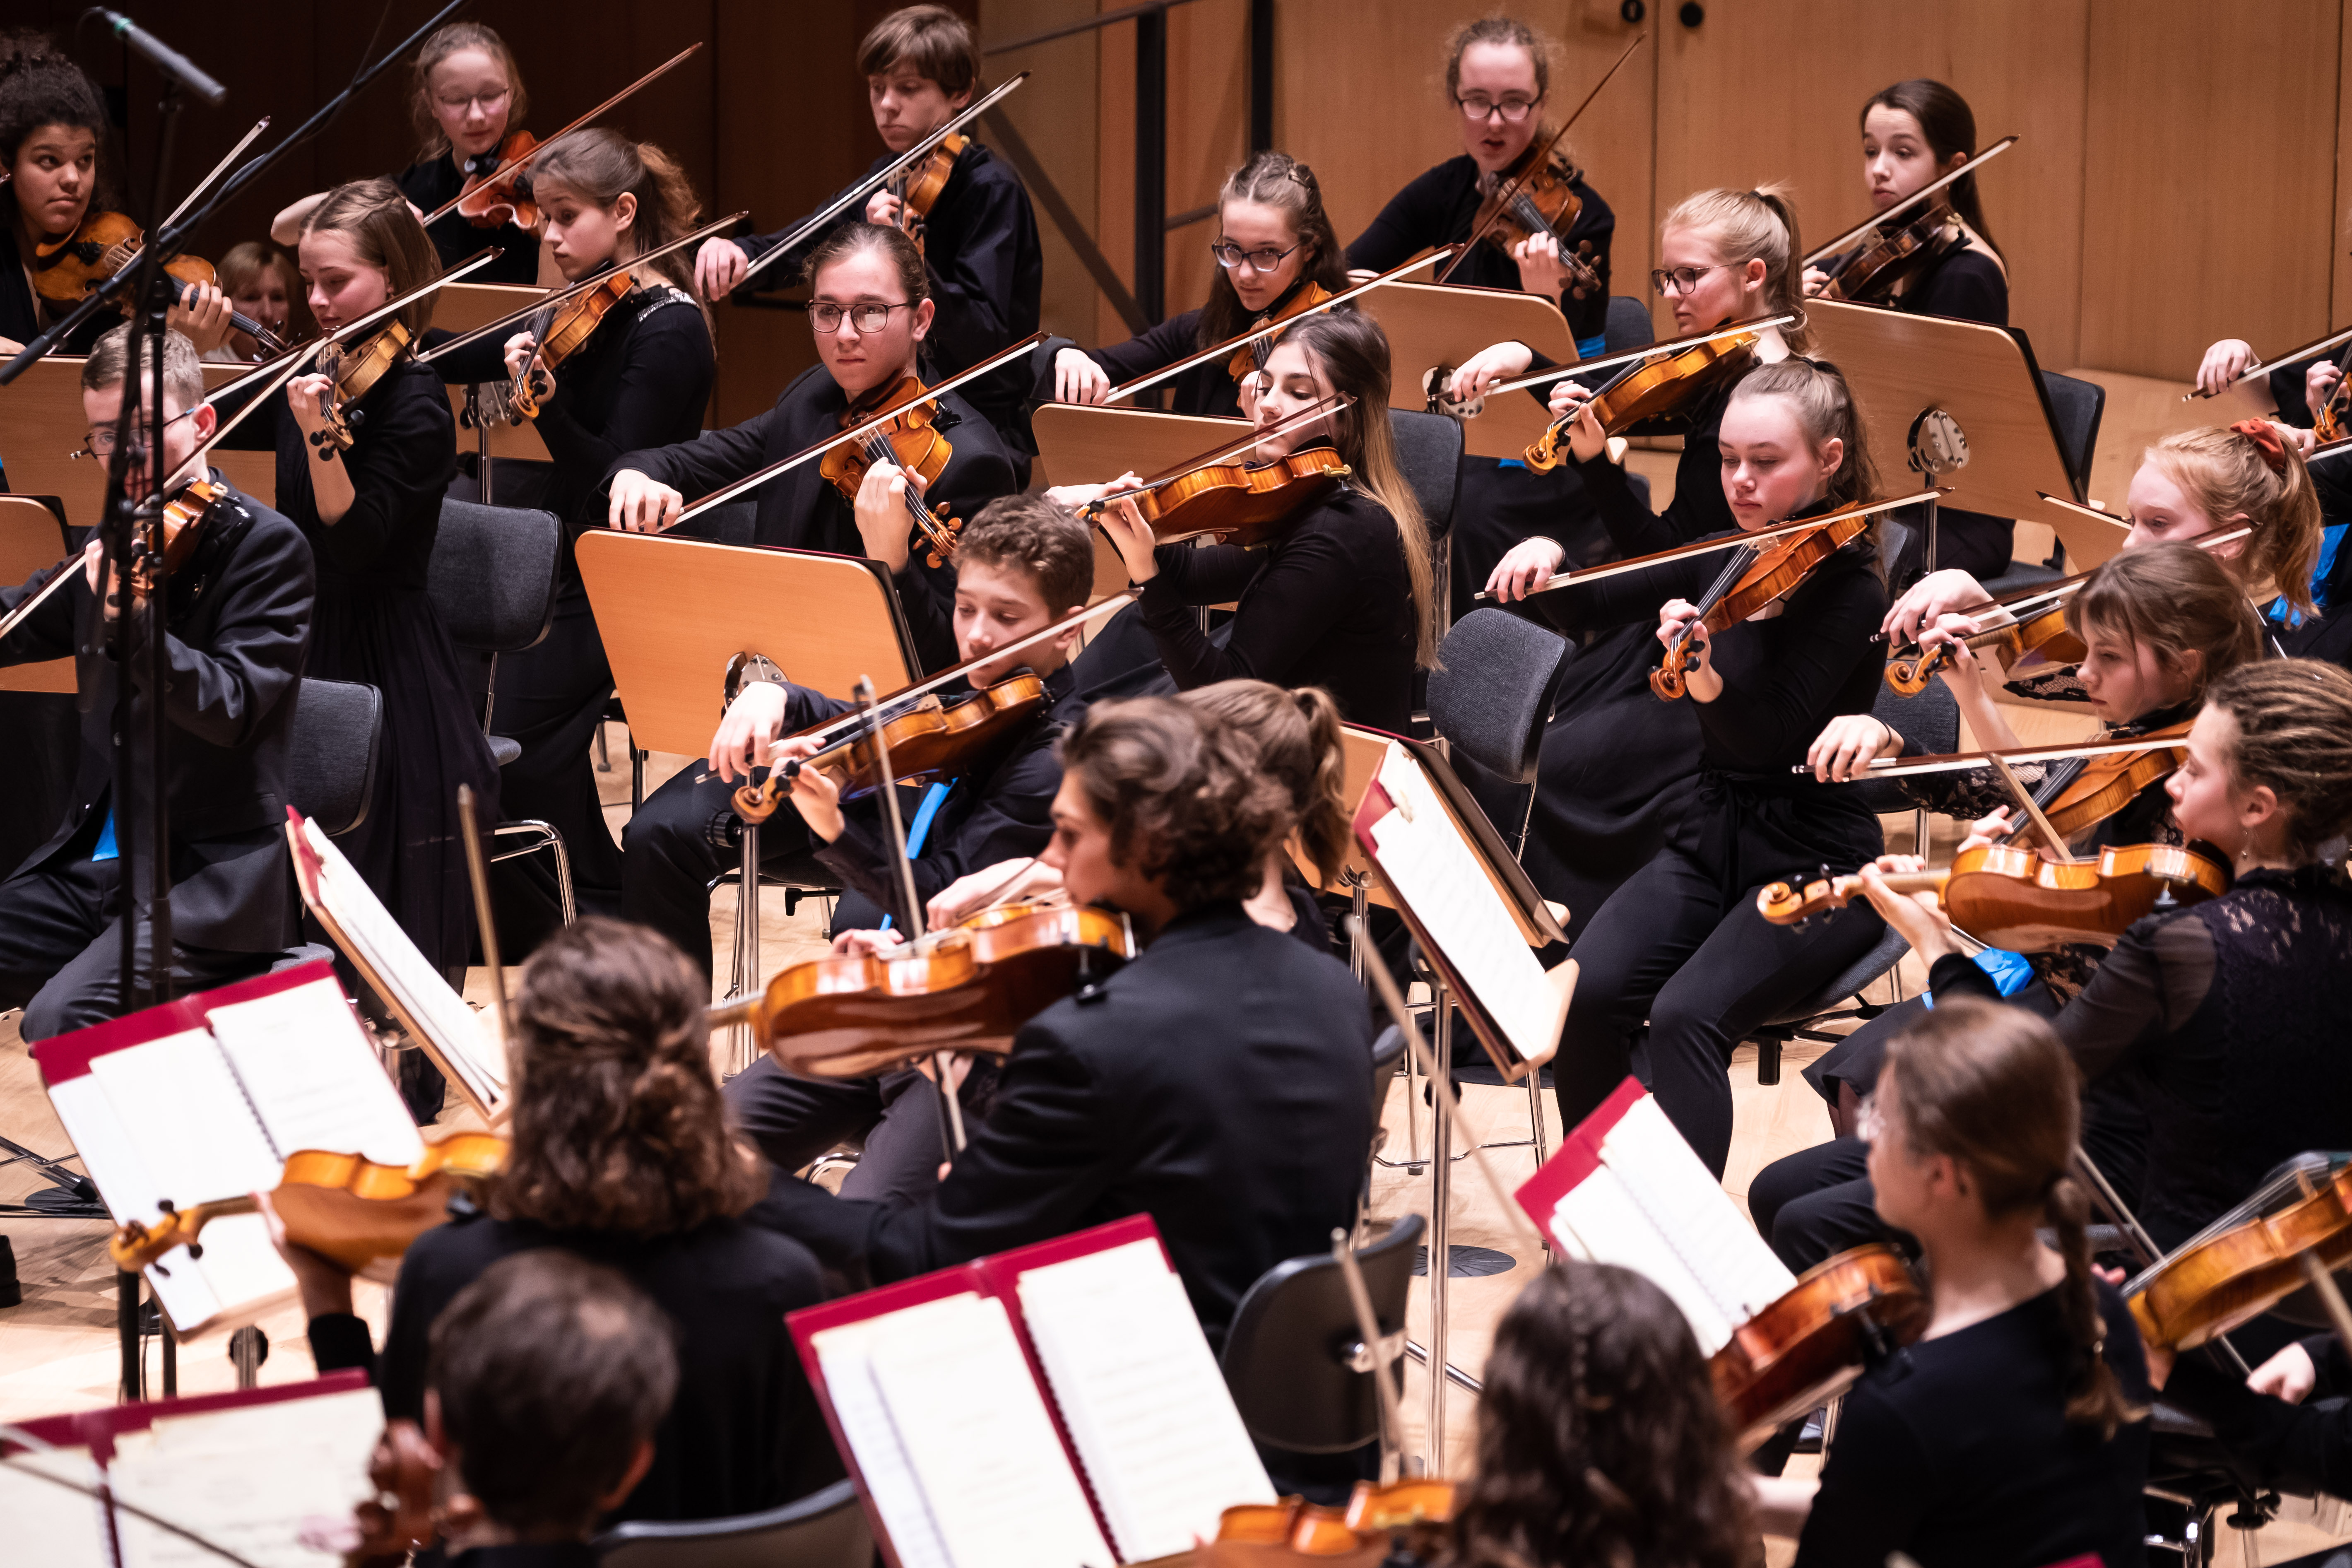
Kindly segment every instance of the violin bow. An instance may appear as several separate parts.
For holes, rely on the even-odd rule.
[[[1077,509],[1081,521],[1092,521],[1112,501],[1150,494],[1188,473],[1225,461],[1276,437],[1349,407],[1356,402],[1351,395],[1335,394],[1262,428],[1253,426],[1248,434],[1204,456],[1178,463],[1131,489],[1103,495]]]
[[[892,423],[900,414],[920,403],[929,402],[991,373],[1023,355],[1045,340],[1046,334],[1041,331],[954,376],[925,389],[920,395],[873,416],[865,422],[813,445],[708,495],[683,510],[669,528],[655,531],[667,533],[692,518],[719,506],[835,447],[858,441]]]
[[[541,310],[555,308],[600,286],[616,267],[625,271],[709,237],[750,216],[747,209],[716,220],[683,237],[629,258],[625,263],[614,263],[574,283],[551,292],[486,324],[466,331],[416,356],[420,363],[429,363],[451,352],[509,326],[524,323]]]
[[[774,246],[750,260],[737,289],[742,288],[756,274],[807,240],[851,204],[861,202],[929,154],[940,143],[1024,84],[1031,73],[1024,69],[955,114],[887,167],[856,183]]]
[[[512,1049],[515,1038],[509,1018],[506,980],[500,956],[487,872],[487,862],[477,819],[476,798],[469,784],[459,784],[457,797],[468,875],[477,917],[483,957],[491,981],[492,1010],[502,1049]]]
[[[1980,166],[2017,143],[2021,137],[2011,133],[1965,162],[1958,169],[1932,182],[1807,255],[1800,265],[1801,270],[1833,255],[1948,186],[1976,173]]]
[[[2179,400],[2185,402],[2221,396],[2260,375],[2265,376],[2276,366],[2288,364],[2352,342],[2352,328],[2347,328],[2295,348],[2268,363],[2257,358],[2243,374],[2216,391],[2209,393],[2196,387],[2182,395]]]
[[[1327,311],[1399,279],[1455,255],[1462,247],[1449,245],[1407,262],[1334,295],[1295,314],[1193,353],[1155,372],[1108,391],[1102,399],[1106,405],[1118,402],[1173,377],[1200,364],[1232,356],[1236,350],[1283,331],[1309,316]]]
[[[1997,609],[2015,611],[2041,606],[2045,602],[2065,597],[2078,589],[2094,574],[2085,572],[2040,584],[2010,597],[1980,601],[1977,604],[1944,613],[1970,616]],[[2043,501],[2083,516],[2128,529],[2129,520],[2108,512],[2037,492]],[[2210,531],[2181,541],[2209,551],[2229,542],[2249,537],[2253,530],[2249,526],[2221,531]],[[1866,639],[1876,644],[1891,641],[1890,635],[1882,631]],[[1984,628],[1989,633],[2002,628]]]
[[[1563,141],[1573,125],[1618,71],[1648,38],[1647,32],[1638,33],[1590,90],[1586,98],[1561,124],[1528,165],[1530,171],[1542,167]],[[1495,211],[1473,231],[1457,254],[1433,281],[1444,284],[1490,230],[1505,211],[1506,203],[1497,202]]]
[[[2071,743],[1990,749],[1911,758],[1876,758],[1843,783],[1986,767],[1998,759],[2011,763],[2061,761],[2169,749],[2185,750],[2186,741],[2182,734],[2134,737]],[[1790,766],[1791,774],[1809,775],[1814,771],[1808,763]]]
[[[698,41],[515,159],[503,162],[486,177],[462,188],[458,195],[450,199],[423,219],[427,226],[447,216],[478,189],[508,177],[530,164],[554,145],[699,51],[703,45]]]
[[[178,205],[155,227],[159,230],[169,230],[195,202],[227,172],[231,164],[271,123],[271,116],[265,115],[239,140],[208,174],[188,192]]]
[[[1592,372],[1677,353],[1686,349],[1733,336],[1753,333],[1797,322],[1801,319],[1799,313],[1790,312],[1727,323],[1710,331],[1655,343],[1595,360],[1572,362],[1495,384],[1481,395],[1487,398]]]
[[[1938,499],[1952,492],[1949,486],[1936,486],[1915,493],[1863,505],[1844,507],[1814,517],[1779,523],[1751,531],[1726,535],[1588,569],[1556,573],[1528,592],[1532,595],[1590,583],[1661,564],[1722,551],[1738,549],[1813,531],[1853,517],[1870,515]],[[1491,601],[1492,595],[1483,590],[1473,596],[1478,601]]]

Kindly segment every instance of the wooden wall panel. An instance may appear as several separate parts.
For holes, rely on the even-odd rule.
[[[2203,348],[2219,336],[2242,337],[2271,354],[2321,334],[2328,322],[2336,197],[2327,131],[2337,103],[2341,6],[2334,3],[2233,10],[2225,26],[2198,0],[2091,0],[2080,363],[2179,380],[2192,375]]]
[[[1076,211],[1090,234],[1097,232],[1100,97],[1097,88],[1101,41],[1095,33],[1085,33],[1018,50],[983,57],[985,79],[992,86],[1025,68],[1033,73],[1030,80],[1004,102],[1003,109],[1059,192]],[[1097,291],[1089,274],[1033,192],[1045,263],[1043,320],[1045,330],[1086,342],[1096,341]],[[990,0],[982,14],[982,48],[1077,21],[1095,13],[1095,0]]]
[[[1224,180],[1248,155],[1248,0],[1197,0],[1169,12],[1169,118],[1166,206],[1171,217],[1213,204]],[[1208,248],[1219,231],[1213,216],[1170,231],[1166,240],[1166,307],[1171,315],[1204,301],[1217,266]]]

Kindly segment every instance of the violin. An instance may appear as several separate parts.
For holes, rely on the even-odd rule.
[[[933,510],[918,493],[915,478],[926,488],[937,480],[952,456],[952,448],[936,423],[940,405],[917,376],[909,374],[867,402],[867,410],[853,408],[842,416],[845,430],[869,418],[870,409],[890,407],[898,410],[889,423],[866,433],[858,440],[832,447],[820,461],[820,474],[853,502],[872,464],[887,461],[908,472],[910,479],[902,497],[914,527],[929,542],[928,563],[936,569],[952,556],[961,522]]]
[[[2352,384],[2352,346],[2348,346],[2336,356],[2337,370],[2347,373],[2347,379],[2337,381],[2315,417],[2315,435],[2319,442],[2336,442],[2352,432],[2352,426],[2347,424],[2347,410],[2352,408],[2347,402],[2347,386]]]
[[[1612,379],[1585,404],[1606,433],[1613,437],[1643,422],[1675,414],[1710,386],[1744,373],[1753,362],[1759,334],[1742,332],[1639,361]],[[1569,457],[1569,430],[1577,416],[1571,414],[1556,420],[1523,455],[1527,466],[1540,472],[1555,468]]]
[[[1891,300],[1900,287],[1928,266],[1964,246],[1968,240],[1958,215],[1938,192],[1924,208],[1903,220],[1875,226],[1867,243],[1850,254],[1816,296],[1822,300],[1882,304]]]
[[[2262,1189],[2124,1286],[2127,1304],[2146,1342],[2186,1351],[2205,1343],[2281,1303],[2303,1287],[2352,1261],[2352,1168],[2342,1156],[2305,1154],[2263,1185]]]
[[[899,202],[898,226],[914,241],[919,255],[924,251],[927,219],[971,139],[952,131],[919,161],[896,174],[886,187]]]
[[[2035,792],[2035,799],[2051,826],[2062,838],[2071,838],[2123,809],[2144,790],[2161,782],[2185,760],[2185,748],[2158,748],[2137,752],[2067,760],[2053,769]],[[2186,738],[2191,721],[2184,721],[2147,733],[2153,738]]]
[[[291,1242],[320,1253],[356,1273],[400,1258],[417,1236],[444,1221],[452,1196],[499,1173],[506,1157],[507,1141],[489,1134],[466,1133],[427,1146],[417,1163],[405,1166],[379,1163],[354,1153],[304,1150],[290,1155],[270,1200]],[[176,1247],[186,1246],[191,1258],[202,1258],[201,1230],[213,1219],[258,1211],[257,1197],[249,1194],[181,1208],[163,1201],[162,1216],[152,1226],[134,1219],[120,1226],[108,1242],[109,1257],[126,1273],[154,1264]]]
[[[1025,670],[947,704],[930,691],[894,710],[887,698],[878,744],[873,719],[862,711],[796,733],[830,736],[825,749],[772,769],[765,782],[740,785],[732,795],[735,812],[754,826],[773,815],[788,793],[790,781],[804,769],[819,770],[834,779],[845,801],[881,788],[880,767],[886,749],[894,784],[925,784],[957,775],[1010,731],[1044,708],[1047,697],[1043,680]]]
[[[1040,900],[982,911],[946,931],[880,955],[834,954],[791,966],[772,978],[761,994],[716,1005],[708,1014],[712,1027],[748,1022],[760,1044],[790,1074],[820,1079],[869,1076],[940,1052],[968,1051],[1005,1056],[1019,1027],[1055,1001],[1104,978],[1138,952],[1127,917],[1089,907]]]
[[[2080,636],[2066,626],[2066,605],[2062,600],[2030,616],[1963,637],[1959,641],[1980,653],[1990,648],[2003,666],[2012,666],[2036,654],[2052,664],[2078,664],[2088,652]],[[1883,678],[1889,689],[1904,696],[1917,695],[1936,674],[1951,663],[1953,644],[1947,642],[1911,655],[1889,659]]]
[[[134,261],[144,247],[144,232],[126,214],[93,211],[71,234],[37,244],[31,267],[36,292],[52,304],[71,306],[110,280]],[[173,303],[182,303],[190,287],[217,285],[217,273],[203,258],[184,254],[166,261],[163,269],[174,282]],[[271,354],[283,353],[288,345],[268,328],[232,310],[229,322]]]
[[[456,210],[477,228],[496,228],[509,225],[536,232],[541,224],[541,213],[529,195],[527,161],[542,144],[527,131],[517,130],[507,136],[495,152],[491,174],[468,181],[457,202]]]
[[[1383,1486],[1359,1480],[1345,1508],[1309,1504],[1296,1495],[1270,1504],[1244,1504],[1223,1510],[1215,1539],[1201,1547],[1195,1560],[1214,1568],[1242,1568],[1247,1564],[1284,1565],[1307,1559],[1317,1568],[1376,1568],[1397,1549],[1396,1534],[1451,1522],[1456,1501],[1454,1482],[1424,1479],[1396,1481]]]
[[[2021,952],[2045,951],[2084,942],[2110,946],[2135,922],[2167,907],[2185,907],[2227,892],[2233,881],[2228,866],[2190,847],[2148,844],[2103,848],[2097,861],[2053,862],[2021,846],[2000,844],[1962,849],[1948,871],[1888,874],[1883,879],[1897,893],[1936,891],[1950,922],[1987,944]],[[1824,877],[1800,886],[1787,881],[1770,883],[1757,894],[1757,910],[1771,924],[1794,925],[1863,896],[1859,876]]]
[[[215,507],[227,495],[226,487],[192,479],[173,494],[163,506],[156,527],[159,537],[151,538],[150,531],[142,525],[134,539],[135,560],[131,575],[136,595],[151,594],[156,578],[155,561],[160,551],[164,576],[175,574],[193,554]],[[76,557],[59,563],[51,580],[0,617],[0,639],[7,637],[53,595],[73,581]]]
[[[1497,178],[1495,190],[1482,201],[1473,227],[1486,242],[1506,253],[1538,234],[1549,234],[1559,245],[1559,259],[1568,273],[1566,287],[1588,293],[1601,289],[1601,280],[1591,261],[1595,252],[1591,240],[1581,241],[1572,249],[1565,239],[1580,215],[1581,202],[1572,186],[1582,175],[1558,143],[1541,147],[1533,144]]]
[[[629,270],[616,267],[603,276],[593,287],[555,306],[544,322],[533,322],[533,346],[514,383],[509,402],[518,424],[525,417],[535,419],[541,412],[543,380],[534,380],[533,370],[541,364],[553,371],[591,339],[607,314],[628,296],[635,285]]]
[[[363,422],[364,412],[352,407],[410,348],[410,337],[406,325],[396,320],[348,345],[331,341],[320,349],[316,362],[317,370],[330,378],[331,386],[319,394],[320,411],[327,425],[308,437],[314,446],[332,443],[338,451],[348,451],[354,441],[354,428]]]
[[[1279,323],[1310,312],[1329,301],[1333,296],[1319,285],[1307,280],[1294,291],[1289,300],[1278,310],[1256,323],[1260,327]],[[1237,384],[1252,374],[1264,370],[1280,333],[1258,337],[1234,353],[1228,363],[1229,373]]]
[[[1785,1423],[1845,1392],[1870,1362],[1919,1337],[1931,1315],[1931,1303],[1902,1256],[1885,1244],[1872,1244],[1839,1254],[1810,1268],[1792,1289],[1740,1326],[1728,1342],[1710,1358],[1709,1370],[1716,1395],[1737,1434],[1741,1451],[1752,1450]]]
[[[1677,700],[1686,692],[1685,674],[1698,667],[1697,656],[1686,647],[1696,627],[1704,626],[1710,637],[1750,617],[1799,587],[1839,549],[1871,527],[1870,513],[1847,511],[1823,516],[1819,528],[1778,539],[1767,546],[1740,545],[1696,606],[1701,614],[1680,630],[1648,680],[1654,693],[1664,700]]]
[[[1319,446],[1259,463],[1209,463],[1161,482],[1158,488],[1103,499],[1132,499],[1160,543],[1171,542],[1213,534],[1244,546],[1259,543],[1301,510],[1335,490],[1352,470],[1333,448]]]

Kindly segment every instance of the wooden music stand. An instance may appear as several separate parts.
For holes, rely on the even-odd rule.
[[[457,332],[470,331],[525,307],[552,291],[536,287],[459,282],[448,285],[434,295],[433,328]],[[547,462],[553,458],[530,419],[518,426],[499,419],[469,431],[464,420],[468,390],[467,384],[451,384],[446,388],[454,414],[460,419],[457,439],[461,450],[468,445],[492,459],[512,458]]]
[[[1226,446],[1248,433],[1248,422],[1235,418],[1190,416],[1125,406],[1097,406],[1054,403],[1039,407],[1031,421],[1046,481],[1054,485],[1104,484],[1130,470],[1146,479]]]
[[[579,538],[576,555],[636,749],[699,756],[706,752],[724,708],[724,681],[730,659],[747,652],[763,655],[795,683],[845,700],[864,674],[885,694],[915,681],[920,669],[889,575],[877,562],[830,553],[719,544],[687,539],[597,530]]]
[[[1379,322],[1390,339],[1391,352],[1391,407],[1428,411],[1426,381],[1433,369],[1455,368],[1482,349],[1508,340],[1523,342],[1559,364],[1579,361],[1574,337],[1556,302],[1522,291],[1455,285],[1399,282],[1370,292],[1358,302],[1359,308]],[[1527,392],[1514,392],[1490,401],[1480,415],[1464,421],[1465,455],[1517,459],[1551,422],[1545,404]]]
[[[76,527],[95,527],[106,483],[106,464],[70,457],[86,440],[88,425],[81,400],[80,378],[86,357],[52,355],[33,364],[14,383],[0,388],[0,429],[8,432],[7,473],[9,485],[18,495],[53,495],[65,504],[68,523]],[[275,496],[275,454],[269,451],[242,451],[215,448],[207,458],[239,489],[268,504]],[[226,363],[205,363],[203,368],[208,392],[238,377],[253,367]]]
[[[2054,416],[2036,363],[2021,334],[2000,327],[1841,302],[1806,301],[1806,311],[1822,358],[1833,362],[1850,384],[1885,481],[1892,485],[1929,437],[1926,416],[1939,410],[1958,425],[1968,452],[1961,466],[1920,470],[1924,480],[1954,488],[1944,504],[1996,516],[2046,521],[2054,529],[2077,570],[2087,570],[2116,552],[2124,532],[2042,504],[2041,494],[2084,500],[2061,452]]]
[[[48,506],[28,495],[0,496],[0,584],[18,585],[57,562],[70,550],[63,529]],[[64,658],[36,663],[0,667],[0,690],[72,695],[78,689],[73,658]]]

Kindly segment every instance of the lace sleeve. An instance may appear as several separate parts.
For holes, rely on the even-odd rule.
[[[2016,806],[2015,796],[1993,769],[1978,769],[1919,774],[1898,781],[1904,794],[1924,809],[1970,822],[2003,806]],[[2045,777],[2046,763],[2024,763],[2012,768],[2020,782],[2031,789]]]

